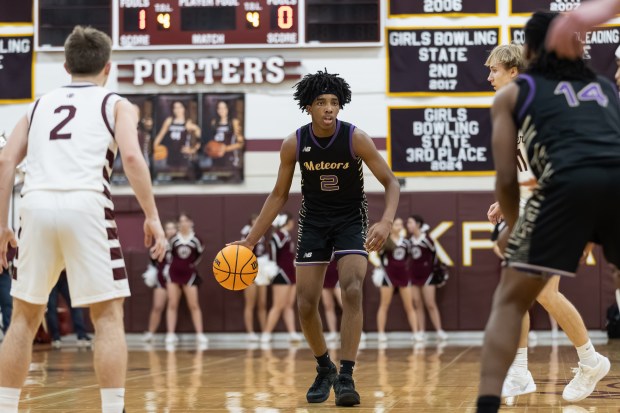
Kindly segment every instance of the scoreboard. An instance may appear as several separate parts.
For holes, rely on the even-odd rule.
[[[347,46],[356,45],[380,46],[382,38],[381,17],[382,0],[351,0],[343,1],[321,0],[35,0],[36,50],[52,50],[61,48],[66,37],[75,25],[90,25],[111,35],[115,49],[127,50],[140,49],[159,49],[287,47],[299,47],[330,44]]]

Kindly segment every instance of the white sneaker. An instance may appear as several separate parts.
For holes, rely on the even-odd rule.
[[[534,331],[530,331],[528,334],[528,340],[533,341],[537,341],[538,337],[536,332]]]
[[[379,343],[388,341],[388,337],[387,337],[386,333],[378,333],[377,339]]]
[[[272,339],[272,337],[270,333],[262,333],[262,334],[260,338],[260,342],[263,343],[270,343]]]
[[[61,346],[61,341],[59,340],[53,340],[51,344],[53,349],[59,349]]]
[[[575,374],[575,376],[565,388],[564,388],[562,396],[566,401],[573,402],[577,402],[586,398],[591,394],[599,381],[608,374],[610,367],[610,363],[608,358],[598,353],[596,353],[598,360],[597,366],[591,367],[578,362],[578,368],[574,368],[572,369]]]
[[[260,339],[259,335],[254,332],[252,332],[247,334],[247,340],[251,342],[258,342]]]
[[[425,333],[420,331],[421,332],[415,332],[413,336],[415,341],[418,342],[423,342],[426,338]]]
[[[446,341],[448,338],[448,334],[443,330],[438,330],[436,334],[437,334],[437,336],[438,340],[442,341]]]
[[[289,341],[294,342],[300,342],[303,340],[303,336],[300,334],[296,332],[292,332],[294,333],[289,333]]]
[[[165,344],[168,345],[173,345],[177,343],[178,343],[179,340],[176,334],[172,333],[167,333],[165,339]]]
[[[360,336],[360,340],[361,342],[365,342],[367,338],[366,333],[362,331]]]
[[[327,342],[331,342],[339,340],[338,339],[338,333],[334,332],[331,332],[325,335],[325,339]]]
[[[503,384],[502,389],[501,396],[506,398],[506,404],[510,405],[514,404],[514,397],[535,392],[536,390],[536,385],[529,370],[527,370],[526,374],[521,374],[515,373],[513,369],[509,369],[508,373]]]
[[[199,334],[196,334],[196,342],[200,345],[207,345],[209,341],[205,334],[201,333],[197,333]]]
[[[143,334],[142,341],[146,342],[148,343],[153,341],[154,340],[154,336],[153,333],[147,331]]]

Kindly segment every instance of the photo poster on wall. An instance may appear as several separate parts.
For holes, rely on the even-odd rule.
[[[483,65],[491,50],[501,43],[500,26],[490,27],[430,28],[411,27],[407,28],[387,28],[388,53],[387,88],[389,96],[492,96],[494,93],[487,80],[489,69]]]
[[[470,15],[483,16],[496,16],[498,13],[498,4],[499,0],[419,0],[415,1],[409,0],[388,0],[389,4],[388,13],[390,18],[427,17],[431,16],[458,17]]]
[[[492,175],[494,171],[491,142],[491,125],[489,105],[453,106],[428,106],[389,107],[388,112],[389,132],[387,141],[388,163],[397,177],[431,176],[469,176]]]
[[[590,66],[594,71],[606,77],[610,80],[615,83],[615,74],[618,69],[615,53],[620,44],[620,24],[606,24],[586,33],[581,40],[584,45],[584,51],[583,58]],[[521,45],[523,44],[525,38],[523,26],[509,26],[509,41]]]
[[[245,100],[243,94],[230,93],[228,94],[182,94],[130,95],[124,96],[133,104],[138,116],[138,138],[140,147],[150,168],[153,182],[158,185],[192,183],[241,183],[244,178],[244,155],[245,141],[244,136]],[[129,184],[123,169],[120,153],[115,160],[111,182],[115,184]]]

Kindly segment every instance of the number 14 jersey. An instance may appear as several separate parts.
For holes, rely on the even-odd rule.
[[[122,98],[106,89],[91,83],[74,83],[46,94],[32,104],[28,112],[29,124],[26,172],[22,194],[37,190],[69,191],[86,190],[109,193],[109,181],[117,148],[114,136],[115,123],[114,112],[115,104]]]

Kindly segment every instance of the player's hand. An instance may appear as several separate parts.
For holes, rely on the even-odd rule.
[[[365,247],[368,252],[376,251],[380,251],[390,233],[392,225],[391,222],[384,220],[381,221],[371,226],[368,232],[366,239]]]
[[[17,248],[17,241],[14,234],[13,230],[7,227],[2,227],[0,230],[0,262],[3,268],[8,269],[9,264],[7,259],[8,245],[10,244],[12,248]]]
[[[496,225],[501,221],[504,219],[504,218],[500,209],[499,202],[494,202],[490,207],[487,213],[487,217],[490,222],[494,225]]]
[[[227,243],[226,246],[239,245],[243,246],[251,250],[253,250],[253,249],[255,245],[254,245],[247,241],[247,239],[242,240],[236,241],[229,243]]]
[[[595,244],[591,242],[589,242],[584,249],[584,250],[582,253],[582,255],[579,261],[579,264],[585,264],[589,255],[592,251],[594,247]]]
[[[150,256],[160,262],[164,259],[167,247],[167,240],[161,223],[159,218],[146,218],[144,222],[144,231],[145,239],[144,237],[145,246],[150,248]]]
[[[583,45],[579,40],[577,33],[584,34],[585,30],[582,28],[582,24],[578,20],[579,16],[574,13],[567,13],[556,17],[552,22],[547,34],[545,47],[549,51],[554,51],[558,57],[573,60],[580,58],[583,54]]]

